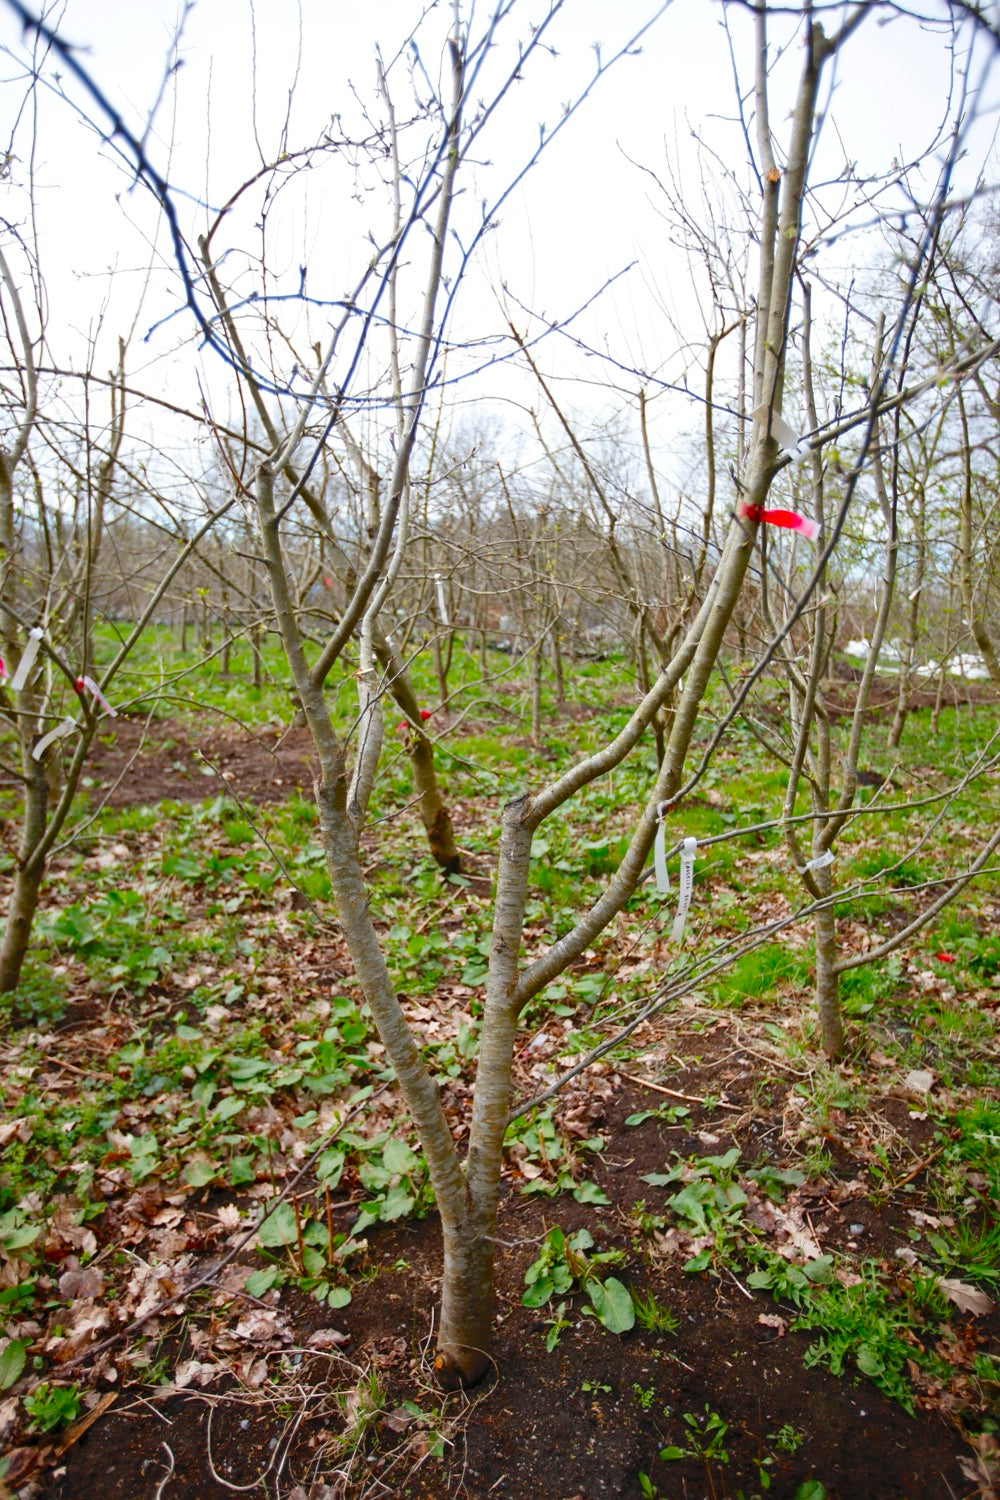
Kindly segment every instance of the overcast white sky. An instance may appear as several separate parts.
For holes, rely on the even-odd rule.
[[[502,282],[545,319],[563,319],[632,260],[638,265],[578,326],[588,342],[605,342],[621,360],[676,376],[683,364],[671,318],[696,339],[701,321],[683,259],[670,247],[656,187],[635,161],[662,175],[668,148],[693,193],[698,175],[692,132],[702,133],[717,152],[717,171],[745,176],[745,152],[734,124],[735,89],[720,0],[675,0],[643,39],[641,55],[622,59],[506,206],[469,282],[458,328],[487,333],[503,328],[496,293]],[[359,127],[364,107],[377,112],[375,49],[390,63],[424,8],[410,0],[383,0],[365,5],[338,0],[302,0],[299,17],[285,0],[196,0],[185,21],[176,86],[166,89],[146,141],[151,160],[192,202],[178,200],[192,230],[205,226],[197,199],[216,205],[277,150],[291,90],[289,148],[310,144],[337,113],[347,132]],[[176,303],[176,281],[160,278],[136,318],[135,303],[148,263],[168,248],[154,207],[84,120],[48,87],[39,93],[35,212],[49,301],[49,338],[54,357],[82,366],[86,342],[103,318],[105,346],[137,318],[131,368],[145,385],[191,398],[191,365],[176,353],[193,328],[183,312],[143,343],[140,337]],[[864,175],[922,155],[946,109],[952,78],[947,42],[936,28],[874,14],[848,43],[827,81],[830,106],[816,176],[838,176],[846,158]],[[549,36],[558,55],[536,55],[483,145],[489,159],[468,183],[466,209],[506,181],[534,144],[540,122],[552,126],[593,70],[595,41],[607,56],[657,11],[654,0],[568,0]],[[309,265],[309,292],[330,298],[344,295],[370,252],[365,232],[385,233],[386,198],[361,192],[343,162],[302,178],[278,200],[271,250],[275,273],[296,279],[299,264]],[[67,0],[49,14],[130,126],[142,135],[161,85],[179,13],[174,0]],[[0,0],[0,44],[7,48],[0,99],[0,139],[8,138],[25,95],[18,60],[30,45],[4,0]],[[780,140],[801,57],[796,45],[778,62],[772,120]],[[421,35],[421,57],[436,80],[451,7],[438,0]],[[996,121],[997,70],[987,76],[971,153],[981,159]],[[741,78],[749,85],[751,23],[743,7],[727,8]],[[871,235],[843,240],[831,258],[832,273],[847,276],[871,254]],[[547,368],[577,376],[591,368],[554,340],[544,349]],[[540,0],[523,0],[503,34],[512,43],[545,8]],[[25,181],[30,140],[25,116],[14,144],[13,184]],[[391,74],[399,116],[409,107],[405,54]],[[24,200],[12,185],[3,216],[27,229]],[[69,97],[98,113],[52,59],[43,76],[62,72]],[[237,220],[249,252],[259,247],[250,221]],[[519,388],[494,378],[491,388],[519,398]],[[937,164],[928,159],[921,191],[932,183]],[[511,50],[497,47],[496,65],[510,65]],[[937,0],[922,0],[928,15],[943,11]],[[780,18],[773,31],[776,50],[783,38]],[[570,398],[586,405],[585,386]],[[322,318],[309,337],[323,337]]]

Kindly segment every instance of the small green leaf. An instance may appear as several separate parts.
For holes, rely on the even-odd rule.
[[[545,1304],[552,1295],[555,1289],[554,1282],[550,1276],[544,1275],[527,1288],[522,1297],[522,1305],[532,1308],[536,1308]]]
[[[215,1165],[208,1161],[201,1159],[190,1161],[183,1171],[183,1180],[193,1188],[200,1188],[206,1186],[215,1179],[217,1171]]]
[[[609,1205],[610,1200],[601,1188],[592,1181],[583,1181],[577,1185],[573,1192],[573,1196],[576,1201],[582,1204]]]
[[[660,1451],[659,1457],[661,1461],[675,1461],[685,1459],[688,1455],[687,1450],[676,1446],[668,1446]]]
[[[635,1314],[631,1294],[621,1281],[614,1277],[608,1277],[603,1283],[596,1280],[588,1282],[587,1290],[590,1302],[599,1321],[612,1333],[619,1334],[629,1331],[635,1324]]]
[[[386,1142],[383,1152],[384,1165],[389,1172],[395,1174],[405,1174],[413,1171],[419,1167],[419,1161],[416,1155],[406,1143],[396,1138],[392,1138]]]
[[[858,1348],[856,1358],[859,1369],[865,1374],[874,1378],[883,1373],[885,1368],[883,1360],[879,1356],[869,1345],[862,1343]]]
[[[9,1389],[20,1377],[26,1361],[26,1352],[30,1344],[30,1339],[10,1339],[0,1353],[0,1392]]]
[[[260,1297],[285,1278],[279,1267],[270,1267],[252,1273],[245,1282],[245,1290],[250,1296]]]
[[[339,1309],[348,1305],[352,1299],[352,1294],[349,1288],[341,1286],[336,1286],[331,1288],[327,1295],[327,1304],[332,1309]]]
[[[211,1113],[215,1121],[224,1121],[233,1118],[246,1107],[246,1101],[234,1095],[222,1097]]]
[[[297,1234],[295,1215],[292,1206],[287,1202],[280,1202],[262,1223],[258,1235],[259,1244],[266,1248],[279,1248],[296,1242]]]

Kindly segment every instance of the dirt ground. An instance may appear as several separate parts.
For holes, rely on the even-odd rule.
[[[293,792],[310,794],[316,765],[307,727],[249,730],[241,727],[215,728],[200,737],[181,721],[158,719],[150,721],[120,718],[108,733],[96,739],[87,763],[91,800],[116,808],[132,805],[153,805],[165,799],[193,803],[215,793],[228,792],[252,803],[281,801]]]
[[[144,1332],[170,1371],[209,1346],[232,1347],[232,1329],[256,1320],[250,1359],[203,1388],[98,1380],[101,1416],[55,1443],[17,1449],[6,1482],[12,1493],[52,1500],[214,1500],[240,1492],[301,1500],[373,1496],[589,1500],[593,1497],[752,1497],[869,1500],[985,1497],[994,1492],[944,1394],[924,1391],[912,1417],[856,1372],[839,1377],[802,1363],[812,1335],[790,1330],[796,1311],[750,1289],[736,1273],[690,1274],[670,1240],[638,1233],[639,1203],[655,1208],[658,1192],[641,1179],[680,1157],[740,1147],[746,1158],[792,1165],[785,1115],[795,1074],[768,1055],[763,1075],[751,1016],[693,1012],[673,1017],[647,1044],[644,1076],[599,1068],[562,1096],[562,1120],[605,1139],[586,1171],[610,1199],[608,1206],[582,1206],[569,1197],[524,1196],[515,1166],[505,1184],[498,1226],[500,1257],[494,1376],[473,1392],[445,1397],[433,1384],[431,1343],[440,1254],[436,1216],[372,1229],[351,1305],[333,1314],[293,1289],[251,1298],[232,1280],[204,1291]],[[306,731],[214,732],[199,741],[179,724],[156,724],[154,744],[140,725],[124,721],[94,750],[91,795],[113,804],[200,799],[224,784],[245,800],[263,801],[310,789],[312,772]],[[880,1100],[881,1118],[914,1163],[904,1196],[874,1192],[865,1145],[847,1119],[826,1143],[835,1166],[805,1189],[799,1210],[824,1251],[852,1246],[891,1265],[911,1241],[912,1210],[921,1206],[922,1162],[931,1159],[930,1127],[908,1100],[888,1094]],[[615,1273],[635,1290],[649,1291],[677,1317],[676,1331],[611,1335],[573,1301],[553,1352],[544,1347],[552,1310],[523,1307],[524,1274],[545,1231],[556,1223],[568,1233],[586,1225],[600,1250],[618,1248],[626,1257]],[[240,1197],[206,1190],[192,1194],[185,1209],[196,1270],[213,1263],[207,1226]],[[661,1460],[661,1449],[685,1443],[685,1415],[701,1419],[710,1409],[727,1424],[721,1455]],[[1000,1315],[963,1323],[966,1353],[1000,1348]],[[681,1123],[624,1124],[632,1112],[684,1100],[691,1114]]]

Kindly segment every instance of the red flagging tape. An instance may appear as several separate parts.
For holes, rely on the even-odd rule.
[[[797,512],[781,509],[769,509],[743,502],[740,507],[740,515],[755,522],[768,524],[799,532],[809,540],[814,539],[818,531],[817,523]]]

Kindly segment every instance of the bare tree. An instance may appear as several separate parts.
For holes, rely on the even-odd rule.
[[[421,1141],[440,1214],[444,1255],[436,1366],[445,1385],[472,1384],[489,1368],[497,1210],[504,1138],[511,1118],[513,1057],[521,1018],[529,1003],[590,948],[636,892],[667,809],[683,804],[754,683],[816,602],[883,419],[909,394],[890,389],[896,350],[888,351],[859,409],[807,437],[809,454],[856,431],[853,461],[828,512],[818,553],[700,762],[690,765],[696,727],[748,580],[760,587],[763,540],[790,515],[767,504],[780,479],[802,455],[786,446],[786,394],[795,371],[789,354],[796,315],[810,166],[817,138],[821,78],[871,9],[852,6],[829,36],[809,5],[796,14],[800,48],[791,114],[780,129],[773,123],[768,6],[754,6],[752,171],[759,199],[752,229],[756,282],[746,344],[750,413],[734,463],[732,503],[713,568],[707,565],[657,674],[623,728],[596,753],[580,757],[562,776],[530,786],[502,811],[492,936],[473,1103],[465,1139],[457,1143],[385,958],[361,859],[361,840],[380,764],[384,702],[396,670],[379,645],[413,542],[415,452],[431,391],[439,387],[449,321],[470,255],[498,210],[493,203],[459,233],[456,221],[470,203],[459,190],[517,78],[533,64],[561,7],[557,0],[509,53],[506,74],[485,99],[480,70],[496,50],[515,3],[503,0],[486,15],[458,8],[442,50],[441,85],[419,70],[418,144],[404,153],[392,106],[390,72],[382,73],[383,118],[360,157],[390,164],[388,224],[366,247],[366,267],[348,298],[338,298],[319,348],[295,363],[305,373],[296,387],[275,368],[280,309],[265,296],[236,295],[238,247],[222,245],[218,222],[201,235],[196,277],[168,185],[149,165],[143,145],[115,122],[139,172],[170,215],[187,298],[207,340],[222,355],[265,430],[270,449],[262,458],[248,449],[238,482],[254,494],[262,555],[289,670],[318,756],[317,815],[337,913],[358,979]],[[593,905],[578,912],[571,928],[539,951],[528,952],[524,932],[533,836],[578,794],[633,755],[665,705],[673,706],[659,764],[631,821],[625,852]],[[387,410],[378,464],[373,443],[358,464],[364,533],[344,570],[336,620],[316,653],[298,582],[296,518],[304,508],[333,548],[336,538],[314,476],[335,443],[350,452],[356,414]],[[358,704],[352,725],[336,723],[324,689],[333,672],[355,680]],[[948,367],[947,376],[968,376],[982,355],[979,350]],[[536,568],[519,515],[511,506],[524,562]],[[908,317],[924,266],[917,262],[900,317]],[[549,632],[562,605],[555,593],[539,622]],[[260,175],[266,202],[267,184],[287,163],[278,159]],[[615,59],[598,59],[595,84]],[[623,594],[635,584],[623,567]]]

